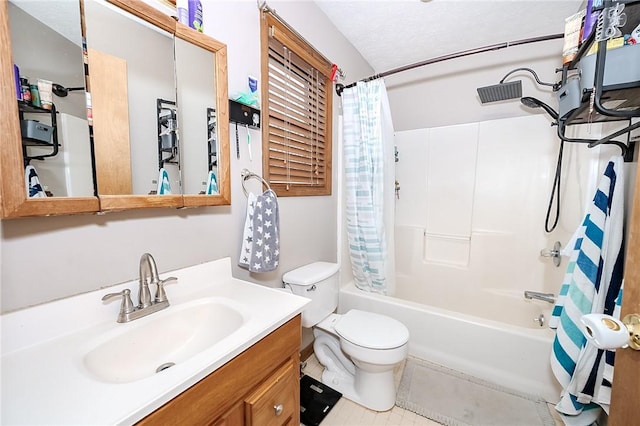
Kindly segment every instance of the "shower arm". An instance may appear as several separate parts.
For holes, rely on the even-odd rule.
[[[515,73],[519,71],[526,71],[532,74],[535,80],[539,85],[552,87],[553,91],[557,91],[561,87],[561,83],[550,83],[544,82],[540,80],[537,74],[533,69],[524,67],[520,67],[510,71],[500,80],[500,84],[503,84],[506,78]]]

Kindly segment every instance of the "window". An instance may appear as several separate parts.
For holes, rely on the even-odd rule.
[[[267,79],[262,89],[263,141],[263,175],[278,196],[331,195],[331,190],[332,82],[330,77],[332,64],[310,46],[275,16],[267,11],[263,11],[261,20],[262,48],[262,77]]]

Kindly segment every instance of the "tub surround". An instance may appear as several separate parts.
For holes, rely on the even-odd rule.
[[[308,299],[232,278],[230,258],[225,258],[191,267],[160,274],[160,279],[175,275],[179,281],[166,287],[171,306],[165,310],[127,324],[115,323],[120,306],[118,301],[103,303],[100,299],[104,294],[130,288],[135,294],[138,284],[138,280],[7,314],[0,317],[2,336],[2,424],[129,424],[137,422],[221,367],[298,315],[307,303]],[[135,325],[137,321],[153,321],[156,315],[168,314],[181,306],[201,299],[214,300],[232,307],[242,315],[244,321],[240,328],[210,347],[158,374],[126,383],[107,382],[96,377],[85,366],[83,357],[119,328]],[[135,346],[125,350],[135,351]],[[163,339],[161,332],[156,338]]]

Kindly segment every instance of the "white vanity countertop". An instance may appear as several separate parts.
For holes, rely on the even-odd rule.
[[[137,303],[137,280],[127,283],[18,311],[0,316],[2,338],[0,423],[4,425],[95,425],[132,424],[149,414],[215,370],[300,313],[309,300],[302,297],[233,278],[229,258],[161,274],[160,278],[177,277],[179,282],[165,286],[171,307],[126,324],[118,324],[116,320],[120,305],[118,297],[108,302],[101,302],[102,295],[130,288],[133,301]],[[84,365],[83,357],[103,335],[112,332],[119,327],[133,326],[137,321],[152,321],[154,315],[161,315],[184,303],[204,298],[214,298],[233,306],[244,316],[244,324],[237,330],[214,345],[189,359],[150,377],[127,383],[108,383],[93,376]]]

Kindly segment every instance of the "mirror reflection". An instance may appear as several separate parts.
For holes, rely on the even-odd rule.
[[[175,41],[176,79],[179,109],[178,114],[180,126],[179,130],[183,169],[183,190],[185,194],[204,194],[211,195],[219,193],[218,182],[219,178],[218,157],[219,152],[217,115],[216,106],[215,57],[214,53],[201,47],[176,37]]]
[[[86,40],[88,53],[98,195],[181,194],[179,139],[175,131],[180,127],[176,104],[176,92],[174,68],[173,35],[106,2],[93,0],[84,2]]]
[[[80,6],[78,1],[54,2],[42,0],[10,0],[8,5],[10,32],[14,66],[25,170],[26,189],[29,197],[83,197],[95,195],[93,177],[92,158],[87,117],[81,29]]]

